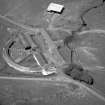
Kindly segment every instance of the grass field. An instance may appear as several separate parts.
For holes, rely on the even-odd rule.
[[[52,75],[47,77],[43,77],[39,74],[35,75],[36,74],[24,74],[15,70],[14,69],[9,67],[3,59],[2,54],[2,50],[4,46],[7,41],[11,36],[7,31],[7,28],[10,27],[17,28],[17,26],[10,23],[1,19],[0,20],[0,105],[95,105],[105,105],[104,97],[100,97],[102,95],[104,96],[105,96],[105,84],[104,82],[105,78],[105,73],[97,71],[98,72],[89,72],[92,74],[95,79],[95,83],[93,87],[86,86],[87,85],[81,83],[72,81],[72,79],[67,77],[68,78],[63,78],[60,76],[64,76],[65,75],[58,76],[60,75]],[[46,4],[43,0],[39,0],[36,4],[35,0],[31,0],[30,4],[29,2],[25,3],[25,7],[21,5],[19,6],[19,2],[20,4],[21,0],[15,1],[17,0],[10,0],[12,1],[4,0],[0,0],[0,14],[9,16],[13,15],[15,19],[15,21],[18,17],[19,20],[17,20],[19,22],[23,22],[24,18],[25,18],[29,24],[36,22],[40,22],[39,17],[42,16],[42,11],[41,13],[40,11],[45,8],[48,3],[52,1],[53,0],[46,0]],[[12,8],[15,8],[16,4],[19,9],[12,11]],[[90,90],[90,88],[97,92],[101,95],[98,95],[94,92]],[[38,5],[42,5],[43,3],[43,8],[39,8],[40,6]],[[81,89],[79,84],[82,84],[83,88]],[[59,2],[60,4],[60,1],[55,0],[55,2]],[[23,13],[25,13],[24,17],[23,14]],[[27,20],[25,17],[28,17]],[[37,18],[36,14],[38,14]],[[32,15],[32,19],[30,16]],[[65,49],[61,49],[62,51]],[[24,2],[24,0],[23,0],[23,4]],[[68,1],[70,0],[65,0]]]

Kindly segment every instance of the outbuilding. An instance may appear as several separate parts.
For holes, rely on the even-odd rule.
[[[62,13],[64,9],[64,5],[54,3],[50,3],[47,9],[48,12],[53,12],[61,14]]]

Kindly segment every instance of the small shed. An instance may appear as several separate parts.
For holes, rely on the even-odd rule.
[[[48,12],[53,12],[61,14],[62,13],[64,9],[64,5],[54,3],[50,3],[47,9]]]

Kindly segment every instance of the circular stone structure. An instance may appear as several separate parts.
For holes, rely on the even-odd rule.
[[[30,53],[28,54],[24,49],[23,47],[22,49],[22,44],[20,48],[18,47],[20,46],[17,46],[19,43],[13,40],[10,40],[3,49],[3,57],[10,67],[11,67],[22,72],[27,73],[32,73],[37,72],[41,73],[41,69],[30,55]],[[27,58],[27,60],[24,59]],[[35,71],[36,70],[38,71]]]

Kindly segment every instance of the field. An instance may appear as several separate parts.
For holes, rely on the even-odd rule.
[[[90,86],[84,83],[76,81],[61,72],[60,71],[61,74],[47,76],[41,76],[41,74],[25,74],[15,70],[7,65],[2,56],[2,52],[3,48],[8,40],[12,37],[10,33],[8,32],[10,27],[11,28],[20,28],[19,25],[24,24],[32,27],[36,25],[37,24],[46,27],[48,23],[43,23],[42,18],[44,19],[48,18],[50,20],[51,16],[46,17],[46,15],[43,15],[43,9],[44,11],[49,2],[53,1],[51,0],[46,0],[46,2],[43,0],[38,0],[37,2],[34,0],[22,0],[24,1],[18,0],[0,0],[0,105],[95,105],[105,105],[105,75],[105,71],[96,71],[92,70],[88,72],[93,76],[93,77],[95,81],[94,85]],[[63,3],[71,10],[71,12],[67,10],[67,12],[62,15],[67,18],[69,20],[69,17],[73,23],[69,21],[70,22],[66,21],[68,22],[63,21],[61,17],[59,17],[57,21],[56,20],[54,24],[56,28],[56,25],[61,26],[65,23],[64,28],[68,28],[74,31],[75,30],[80,29],[77,31],[81,31],[87,29],[105,29],[105,23],[104,18],[105,16],[103,12],[104,12],[105,6],[101,1],[97,0],[89,0],[89,4],[82,8],[79,9],[78,4],[80,7],[82,2],[81,2],[74,0],[74,3],[69,3],[69,0],[66,0],[66,4],[64,0],[55,0],[52,2]],[[84,13],[86,8],[88,10],[93,7],[90,4],[94,4],[92,12],[90,10],[89,14],[85,15],[82,19],[86,21],[87,23],[87,27],[79,29],[78,27],[81,25],[81,21],[75,21],[78,17],[77,15]],[[69,52],[66,48],[62,48],[60,52],[63,57],[70,63],[69,58]],[[53,36],[56,40],[56,34],[59,34],[61,39],[69,35],[66,33],[60,32],[56,33],[57,32],[51,34],[55,36]],[[97,55],[102,55],[102,57],[100,58],[103,63],[104,61],[104,53],[100,51]],[[93,44],[95,45],[99,45],[96,43],[102,42],[102,40],[96,39],[97,41]],[[87,59],[80,55],[84,63]],[[8,18],[11,20],[16,21],[13,23],[8,21],[7,19]],[[16,22],[18,25],[14,24]],[[73,5],[76,3],[76,6]],[[93,18],[92,14],[94,14]],[[96,12],[95,10],[96,7]],[[80,23],[75,23],[78,22]]]

